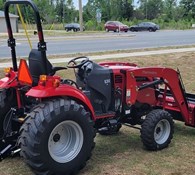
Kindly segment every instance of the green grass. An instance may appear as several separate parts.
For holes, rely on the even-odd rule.
[[[151,152],[144,149],[141,142],[139,135],[139,130],[137,130],[123,126],[121,130],[117,135],[113,136],[102,136],[98,134],[96,138],[96,146],[93,152],[93,156],[88,162],[87,166],[80,172],[80,175],[147,175],[193,175],[195,170],[194,164],[195,162],[195,152],[194,150],[195,144],[194,140],[195,130],[184,126],[183,123],[176,123],[174,138],[172,142],[169,147],[163,150],[155,152]],[[21,158],[17,157],[18,158],[8,158],[0,163],[0,169],[1,175],[34,175],[23,162]]]
[[[186,126],[182,123],[176,121],[174,137],[169,147],[161,151],[153,152],[145,150],[141,142],[139,129],[137,130],[123,126],[119,133],[114,136],[102,136],[98,134],[95,139],[96,143],[92,158],[88,161],[87,165],[80,173],[80,175],[194,175],[195,169],[195,144],[194,140],[195,134],[195,129]],[[185,86],[188,92],[195,93],[195,53],[191,52],[187,53],[182,53],[159,55],[125,58],[122,61],[134,62],[140,66],[159,66],[175,68],[179,68],[181,72]],[[23,162],[22,158],[17,157],[15,158],[8,158],[0,162],[0,175],[34,175],[31,171]],[[70,78],[74,78],[72,71],[66,70],[64,71],[60,71],[58,74],[64,77]],[[117,61],[121,61],[121,59],[114,59]],[[3,76],[2,69],[0,76]]]
[[[80,173],[84,175],[90,173],[95,175],[102,174],[116,174],[114,175],[123,174],[127,174],[138,175],[145,174],[149,175],[170,174],[193,174],[195,169],[193,167],[194,161],[194,157],[192,156],[195,143],[190,143],[194,141],[193,140],[195,132],[194,129],[189,128],[185,127],[181,123],[177,123],[175,131],[174,139],[172,143],[168,148],[161,151],[155,152],[151,152],[144,149],[140,140],[139,135],[139,131],[124,126],[118,135],[114,136],[105,137],[98,135],[96,139],[96,147],[92,158],[86,168]]]

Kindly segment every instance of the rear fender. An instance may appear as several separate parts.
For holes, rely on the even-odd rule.
[[[63,84],[56,88],[52,87],[43,86],[39,85],[35,87],[32,87],[26,94],[26,96],[30,96],[30,97],[42,99],[46,98],[57,97],[68,97],[76,99],[76,100],[81,102],[85,107],[89,109],[92,115],[92,119],[95,120],[95,113],[92,105],[90,101],[87,96],[78,89],[72,86]]]

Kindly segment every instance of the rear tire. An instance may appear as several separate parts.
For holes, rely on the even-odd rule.
[[[131,32],[135,32],[135,29],[133,28],[130,29]]]
[[[170,114],[166,111],[159,109],[158,109],[150,112],[146,117],[146,118],[141,127],[141,138],[143,143],[148,150],[160,150],[167,147],[170,143],[172,138],[173,138],[174,128],[174,123],[172,118]]]
[[[2,136],[4,131],[3,128],[3,123],[6,115],[13,106],[16,105],[16,102],[13,89],[4,89],[0,91],[0,114],[1,112],[0,117],[0,136]]]
[[[154,32],[154,29],[153,28],[149,28],[148,31],[150,32]]]
[[[91,152],[95,145],[94,141],[95,133],[93,126],[93,122],[90,118],[89,113],[80,105],[73,100],[59,99],[55,99],[55,100],[44,102],[39,105],[30,113],[29,117],[26,121],[21,128],[21,135],[19,140],[19,144],[21,147],[21,154],[25,159],[26,163],[31,167],[35,174],[43,175],[58,174],[56,175],[68,174],[75,174],[86,165],[86,161],[91,157]]]

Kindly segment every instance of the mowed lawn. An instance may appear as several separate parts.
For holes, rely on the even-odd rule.
[[[195,173],[195,128],[186,127],[182,122],[175,122],[175,130],[174,137],[169,147],[163,150],[155,152],[145,150],[141,142],[139,130],[134,129],[124,126],[122,128],[118,134],[113,136],[102,136],[98,134],[95,139],[96,143],[92,158],[88,161],[87,165],[80,173],[80,175],[194,175]],[[195,53],[180,53],[176,54],[171,54],[151,56],[126,58],[115,61],[126,61],[135,63],[141,66],[160,66],[164,67],[179,68],[182,75],[183,81],[187,92],[195,93]],[[0,162],[0,175],[34,175],[31,171],[23,162],[22,158],[17,157],[15,158],[8,158]],[[73,78],[73,73],[67,70],[59,72],[61,75],[67,78]],[[3,76],[2,70],[0,76]]]

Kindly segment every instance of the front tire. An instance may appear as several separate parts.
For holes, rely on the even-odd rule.
[[[91,157],[91,152],[95,145],[94,141],[95,133],[93,126],[93,122],[90,118],[89,113],[80,105],[73,100],[59,99],[55,99],[55,100],[44,102],[35,109],[30,113],[29,117],[23,125],[21,129],[21,135],[19,140],[19,144],[21,147],[21,154],[25,159],[26,162],[32,169],[36,174],[43,175],[58,174],[56,175],[69,174],[75,174],[86,165],[86,161]]]
[[[174,128],[174,123],[172,118],[170,114],[166,111],[159,109],[158,109],[150,112],[146,117],[146,118],[141,127],[141,138],[144,145],[148,150],[160,150],[167,147],[170,143],[172,138],[173,138]]]

